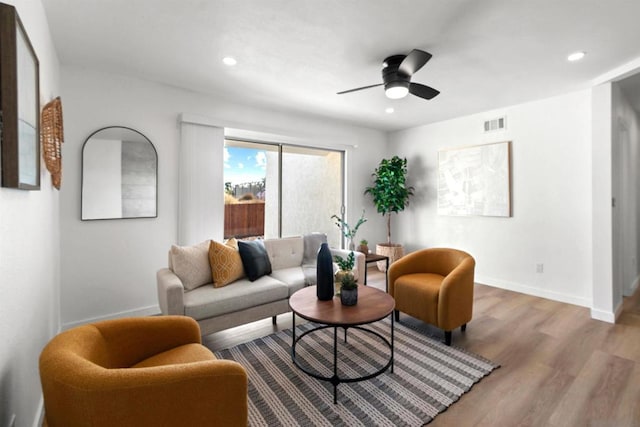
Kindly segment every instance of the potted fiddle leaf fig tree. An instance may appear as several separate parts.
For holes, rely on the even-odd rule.
[[[387,227],[387,242],[376,244],[376,253],[380,255],[384,255],[389,257],[389,265],[404,255],[404,249],[401,244],[393,243],[391,237],[391,222],[392,214],[401,212],[408,206],[410,198],[413,194],[414,188],[406,184],[407,168],[407,159],[395,156],[390,159],[383,159],[372,175],[374,182],[372,186],[366,188],[364,193],[372,196],[374,205],[379,213],[386,217]],[[381,271],[385,271],[386,265],[384,262],[379,262],[378,267]]]

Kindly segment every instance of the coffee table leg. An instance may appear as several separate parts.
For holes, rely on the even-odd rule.
[[[385,278],[385,289],[388,294],[388,277],[389,261],[389,257],[387,257],[386,260]]]
[[[295,329],[296,331],[295,322],[295,312],[292,311],[292,358],[295,359],[295,352],[296,336]]]
[[[391,318],[391,373],[395,372],[394,371],[394,318],[393,311],[390,316]]]
[[[334,373],[333,377],[331,381],[334,387],[334,404],[337,404],[337,386],[339,382],[339,381],[337,373],[337,327],[334,327]]]

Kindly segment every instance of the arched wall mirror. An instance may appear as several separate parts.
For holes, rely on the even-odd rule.
[[[100,129],[90,135],[83,145],[82,162],[81,219],[85,220],[157,217],[157,152],[150,140],[140,132],[130,128],[114,126]]]

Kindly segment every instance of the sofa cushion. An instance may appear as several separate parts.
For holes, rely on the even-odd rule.
[[[317,267],[315,266],[309,266],[303,265],[302,268],[305,278],[305,282],[307,286],[313,286],[317,285]]]
[[[288,298],[288,286],[271,276],[264,276],[251,283],[246,279],[241,279],[222,288],[217,288],[206,286],[198,288],[184,294],[185,315],[192,317],[197,320],[204,319],[229,313]]]
[[[224,244],[215,241],[211,241],[209,249],[209,259],[211,267],[213,284],[214,287],[220,287],[225,286],[245,276],[244,275],[243,263],[236,245],[235,238]]]
[[[304,271],[302,267],[299,266],[297,267],[286,268],[275,270],[274,269],[270,276],[288,285],[289,290],[288,294],[289,298],[294,292],[303,288],[307,283],[305,276]],[[314,271],[315,274],[315,268]]]
[[[322,233],[312,233],[303,236],[304,254],[302,264],[304,265],[315,266],[317,262],[317,254],[319,250],[322,243],[327,243],[327,238],[326,234]]]
[[[238,247],[245,273],[249,279],[252,282],[263,276],[272,273],[272,267],[268,255],[263,242],[259,240],[253,241],[238,241]]]
[[[268,239],[264,241],[264,244],[268,254],[271,264],[273,270],[277,270],[285,268],[299,267],[302,264],[304,248],[303,238],[299,236],[297,237],[293,237],[274,239]]]
[[[302,265],[302,269],[305,279],[305,286],[313,286],[317,285],[317,266]],[[334,275],[338,270],[337,266],[334,262]]]
[[[170,267],[173,271],[181,280],[185,290],[191,290],[196,288],[205,284],[211,283],[212,272],[210,267],[208,253],[210,241],[208,240],[193,246],[182,246],[172,245],[170,252]]]

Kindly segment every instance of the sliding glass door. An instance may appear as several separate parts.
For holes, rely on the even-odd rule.
[[[330,246],[339,248],[341,241],[340,230],[336,227],[331,219],[332,214],[340,216],[341,208],[343,204],[343,152],[290,146],[283,146],[281,174],[282,178],[282,236],[302,235],[312,232],[322,232],[327,234]]]
[[[315,232],[327,233],[330,246],[340,247],[341,235],[331,218],[333,214],[340,215],[343,198],[343,188],[344,152],[279,144],[258,143],[228,139],[225,143],[225,237],[250,238],[262,237],[267,238],[294,236]]]

